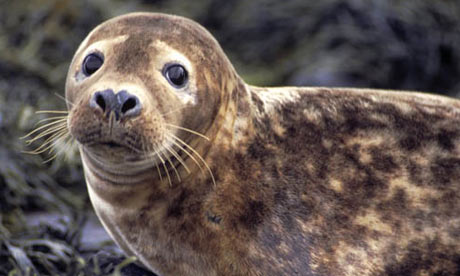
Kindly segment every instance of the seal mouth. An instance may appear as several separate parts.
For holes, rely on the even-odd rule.
[[[89,143],[88,146],[95,148],[99,147],[102,148],[107,148],[113,150],[127,150],[137,152],[140,150],[138,149],[132,145],[130,145],[113,140],[108,140],[110,141],[96,141],[92,143]]]
[[[109,139],[111,140],[87,141],[86,141],[82,143],[81,144],[89,148],[100,150],[122,151],[136,152],[140,152],[140,150],[135,146],[137,145],[132,145],[115,140]]]
[[[110,148],[122,148],[126,147],[121,144],[114,141],[107,141],[109,142],[104,142],[96,143],[102,145],[102,146],[106,146]]]

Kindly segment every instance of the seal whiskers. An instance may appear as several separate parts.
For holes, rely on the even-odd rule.
[[[24,151],[25,153],[32,154],[40,154],[49,151],[49,155],[56,151],[55,146],[60,143],[64,143],[63,148],[59,150],[49,158],[44,161],[44,164],[54,159],[60,153],[68,148],[72,141],[72,137],[71,137],[69,132],[67,126],[68,115],[63,116],[56,116],[42,119],[35,124],[35,128],[26,135],[20,138],[23,139],[29,138],[26,142],[27,145],[30,145],[35,142],[42,138],[47,137],[38,147],[31,151]],[[35,112],[38,113],[65,114],[69,114],[68,111],[44,110]],[[46,124],[42,125],[41,124],[46,122]]]
[[[142,137],[142,145],[144,156],[147,160],[152,160],[157,170],[158,175],[160,179],[160,182],[163,182],[163,179],[162,174],[160,170],[160,166],[159,166],[157,161],[155,159],[157,155],[157,153],[155,150],[152,155],[149,150],[146,147],[144,139]]]
[[[190,170],[183,159],[179,155],[171,146],[167,145],[165,145],[165,147],[178,161],[184,168],[187,172],[189,175],[190,171]]]
[[[215,186],[216,184],[214,176],[209,166],[202,156],[194,149],[184,141],[176,136],[177,135],[167,133],[166,135],[180,143],[190,150],[193,154],[195,154],[202,163],[206,168],[209,174],[214,185]]]
[[[174,145],[179,148],[179,150],[185,153],[188,157],[192,159],[192,160],[199,168],[202,174],[205,174],[205,170],[204,169],[200,163],[185,147],[178,143],[173,139],[169,138],[168,141]]]
[[[48,113],[53,114],[53,113],[58,114],[69,114],[69,111],[57,110],[40,110],[35,113],[40,114],[44,114]]]
[[[54,95],[58,97],[58,98],[62,100],[67,104],[71,106],[75,105],[69,101],[59,94],[58,93],[54,93]]]
[[[162,151],[159,153],[163,152],[163,155],[165,159],[170,165],[175,173],[177,178],[179,182],[181,182],[181,178],[178,172],[176,167],[172,161],[169,154],[168,154],[163,151]],[[166,147],[163,149],[167,149]],[[171,185],[173,184],[171,183],[170,183]]]
[[[176,109],[174,109],[172,110],[161,114],[162,117],[164,117],[164,116],[172,114],[181,110],[182,110],[188,106],[184,105]]]
[[[168,170],[168,164],[171,166],[175,173],[178,181],[181,182],[182,178],[176,166],[171,158],[171,156],[177,160],[179,165],[183,166],[183,167],[187,174],[192,173],[186,162],[178,153],[172,146],[168,145],[169,142],[173,145],[179,146],[178,143],[174,144],[175,142],[168,139],[165,144],[161,146],[163,150],[159,151],[157,150],[153,150],[153,153],[148,153],[151,151],[145,150],[145,157],[154,161],[157,157],[164,166],[164,171]],[[161,177],[161,173],[158,166],[158,162],[153,162],[157,168],[160,177]],[[192,156],[192,160],[200,166],[197,160]],[[186,153],[190,158],[190,155],[187,151]],[[179,148],[183,151],[185,149]]]
[[[158,157],[162,164],[165,172],[166,172],[167,177],[170,187],[172,186],[171,178],[169,174],[169,169],[168,171],[167,165],[165,161],[162,157],[160,153],[155,149],[154,150],[154,151],[157,157]]]
[[[54,143],[61,139],[65,139],[67,136],[66,130],[64,129],[59,129],[61,130],[57,130],[52,134],[48,133],[45,135],[50,135],[40,146],[32,151],[27,152],[27,153],[38,154],[45,152],[52,147]],[[25,142],[29,144],[33,142],[32,140],[36,140],[39,138],[34,138],[32,139]]]
[[[29,144],[40,138],[56,131],[56,128],[59,128],[63,126],[66,127],[65,123],[67,119],[67,117],[63,118],[50,118],[44,119],[38,122],[37,124],[39,124],[45,121],[46,120],[53,120],[53,122],[50,122],[44,125],[38,127],[33,130],[26,135],[20,138],[23,139],[29,137],[36,133],[40,131],[42,131],[38,136],[26,141]],[[53,126],[57,124],[59,125],[55,126]],[[45,131],[41,130],[45,129]]]
[[[54,121],[56,120],[63,119],[67,120],[68,116],[53,116],[55,117],[51,117],[42,119],[35,124],[35,127],[41,124],[42,123],[49,121]]]
[[[210,139],[206,136],[196,131],[192,130],[191,129],[179,126],[167,123],[165,123],[166,126],[179,129],[193,134],[198,136],[208,141],[210,141]]]
[[[45,126],[49,128],[40,133],[36,136],[26,141],[26,142],[28,145],[34,142],[39,139],[49,135],[51,135],[50,138],[55,138],[56,133],[57,134],[64,133],[68,133],[66,127],[65,123],[59,122],[58,121],[59,125],[51,126]],[[45,141],[48,141],[49,137],[48,139]],[[44,144],[40,145],[43,146],[43,145]]]
[[[73,140],[70,135],[67,135],[67,136],[60,138],[56,139],[54,145],[56,145],[62,142],[64,145],[59,149],[50,157],[44,161],[43,162],[43,163],[47,163],[51,161],[56,158],[62,153],[66,152],[70,147],[73,141]],[[49,153],[53,153],[55,150],[56,149],[52,148]]]

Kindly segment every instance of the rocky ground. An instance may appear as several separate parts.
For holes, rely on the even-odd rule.
[[[34,149],[19,138],[29,132],[40,119],[46,118],[45,114],[35,114],[39,110],[64,110],[64,81],[71,58],[78,45],[92,28],[107,18],[132,11],[157,11],[182,15],[195,19],[213,33],[245,80],[250,84],[261,85],[345,86],[428,91],[460,98],[460,3],[454,0],[434,1],[429,0],[399,1],[332,0],[314,1],[240,0],[228,1],[206,0],[200,1],[158,0],[154,1],[88,0],[0,0],[0,275],[153,275],[133,264],[133,259],[126,259],[107,237],[93,215],[87,196],[78,154],[74,146],[55,148],[64,151],[50,162],[42,163],[50,157],[45,153],[33,156],[22,151]]]

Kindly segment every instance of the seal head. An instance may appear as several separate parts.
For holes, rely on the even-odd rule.
[[[103,164],[118,163],[122,160],[139,159],[139,152],[148,155],[159,155],[173,144],[168,137],[176,135],[180,138],[185,138],[175,126],[209,135],[222,110],[228,108],[229,97],[227,91],[235,85],[237,78],[234,69],[214,39],[202,28],[195,23],[180,17],[161,15],[153,15],[139,13],[116,18],[101,25],[89,34],[78,50],[71,64],[66,85],[66,96],[70,109],[69,129],[72,134],[88,153],[96,158],[109,157]],[[187,51],[183,51],[183,45],[188,45]]]

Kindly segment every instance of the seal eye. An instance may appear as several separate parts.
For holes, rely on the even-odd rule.
[[[183,66],[178,64],[174,64],[166,67],[164,71],[164,74],[167,80],[174,86],[179,88],[183,86],[184,86],[187,81],[187,72]]]
[[[86,76],[90,76],[91,75],[95,72],[101,67],[103,63],[103,59],[99,54],[95,53],[91,53],[85,57],[82,68],[83,72]]]

